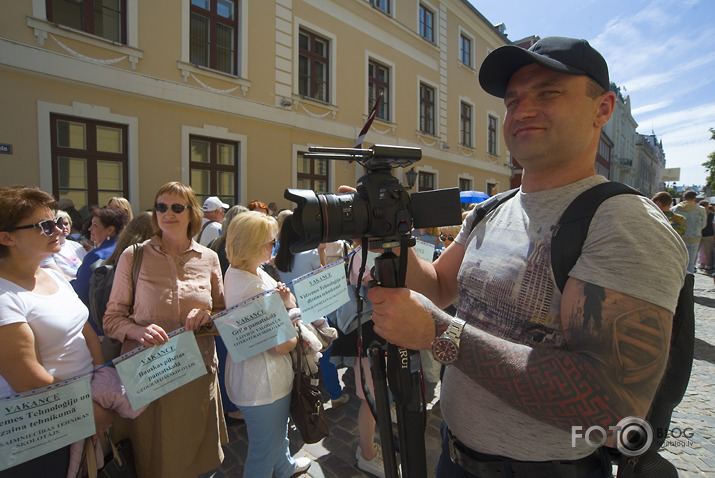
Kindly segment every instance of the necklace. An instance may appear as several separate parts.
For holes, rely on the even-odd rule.
[[[183,267],[185,265],[185,261],[183,260],[182,256],[187,253],[191,251],[188,250],[184,252],[176,256],[179,260],[179,265]]]

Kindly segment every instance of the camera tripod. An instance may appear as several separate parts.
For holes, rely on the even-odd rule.
[[[377,422],[382,445],[385,474],[386,478],[398,478],[398,472],[389,402],[388,384],[396,407],[398,434],[402,465],[402,478],[426,478],[426,456],[424,438],[426,423],[426,411],[419,352],[403,348],[390,343],[385,347],[383,343],[373,341],[369,346],[368,351],[371,361],[371,370],[376,398],[372,401],[363,376],[363,391]],[[384,287],[404,287],[406,275],[407,249],[415,241],[408,236],[400,238],[400,243],[385,243],[380,245],[385,251],[376,258],[373,277],[375,284]],[[396,245],[400,245],[400,257],[391,251]],[[363,247],[363,269],[367,258],[367,247]]]

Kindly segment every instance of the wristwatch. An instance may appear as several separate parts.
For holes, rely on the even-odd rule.
[[[455,317],[451,321],[448,327],[443,334],[432,342],[432,353],[434,358],[439,362],[446,365],[453,363],[457,360],[459,352],[460,336],[465,325],[465,321]]]

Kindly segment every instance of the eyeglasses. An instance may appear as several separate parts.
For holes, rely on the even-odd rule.
[[[453,241],[455,240],[454,236],[448,236],[444,234],[441,234],[440,236],[440,240],[441,240],[444,242],[448,241],[446,240]]]
[[[59,218],[55,220],[48,220],[37,223],[12,228],[5,230],[8,232],[24,229],[39,228],[44,235],[50,237],[55,234],[56,228],[62,229],[64,222],[62,218]]]
[[[170,206],[164,203],[157,203],[154,207],[155,211],[159,213],[166,213],[170,207],[172,211],[176,214],[181,214],[186,208],[186,206],[181,204],[173,204]]]

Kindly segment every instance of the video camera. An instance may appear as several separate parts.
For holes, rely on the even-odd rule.
[[[398,241],[405,236],[409,238],[412,228],[425,228],[461,224],[460,191],[456,188],[419,192],[409,195],[402,185],[391,173],[393,167],[407,167],[421,159],[421,149],[417,148],[386,145],[375,145],[368,149],[310,147],[304,158],[355,161],[365,167],[368,173],[357,181],[357,193],[317,194],[311,190],[286,189],[284,197],[298,204],[293,216],[293,227],[301,239],[290,246],[290,250],[295,253],[317,248],[320,243],[332,242],[341,239],[352,239],[362,237],[379,238],[384,242]]]

